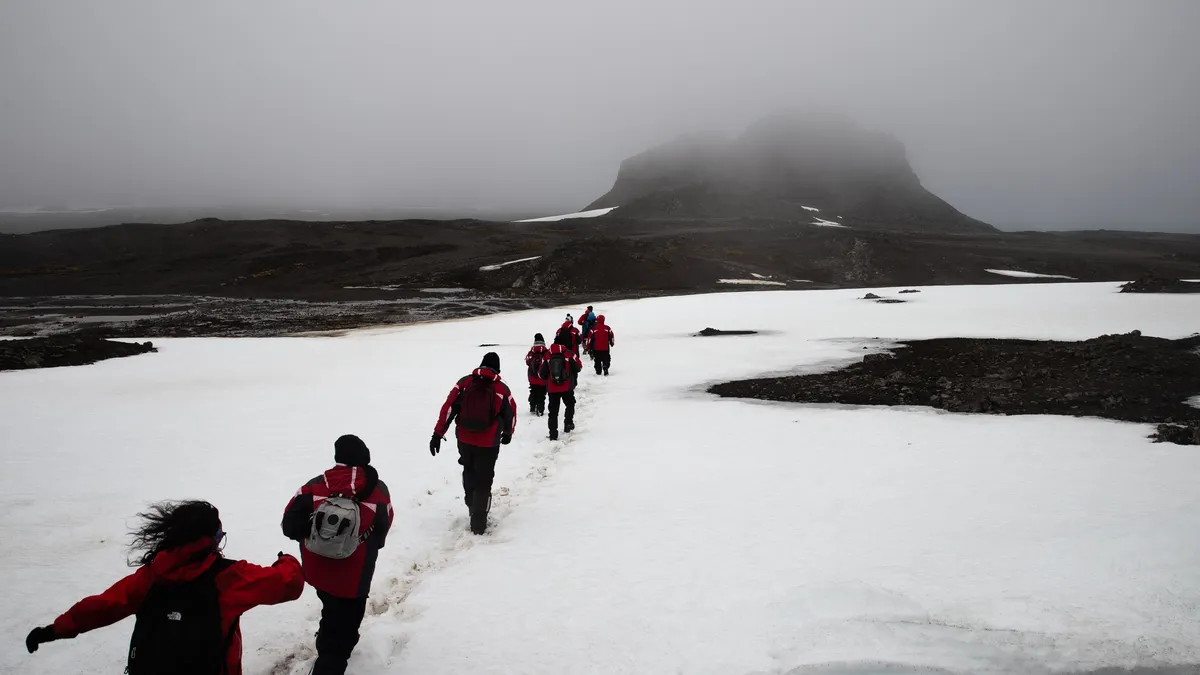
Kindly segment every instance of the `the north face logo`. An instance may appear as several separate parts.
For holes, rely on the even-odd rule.
[[[182,614],[179,612],[171,612],[167,614],[167,619],[171,621],[182,621]]]

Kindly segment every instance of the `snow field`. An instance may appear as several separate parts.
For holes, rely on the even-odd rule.
[[[126,573],[121,546],[129,517],[151,499],[205,497],[221,507],[232,556],[269,564],[277,550],[296,550],[277,530],[283,505],[301,483],[332,464],[332,440],[344,432],[362,435],[393,497],[397,518],[380,562],[352,673],[780,673],[809,664],[876,660],[981,673],[1048,673],[1070,668],[1200,661],[1199,501],[1194,496],[1200,456],[1180,446],[1150,444],[1149,426],[1047,416],[1001,417],[948,414],[925,409],[806,406],[714,399],[702,391],[708,383],[769,373],[814,372],[850,362],[897,339],[958,335],[1074,339],[1135,329],[1169,338],[1193,333],[1200,303],[1194,295],[1117,295],[1115,283],[923,288],[911,303],[891,308],[856,301],[864,289],[730,294],[639,300],[596,306],[618,333],[610,378],[597,378],[585,358],[576,431],[555,444],[545,439],[545,421],[526,414],[523,357],[536,331],[551,336],[562,309],[358,332],[342,338],[155,340],[161,353],[87,366],[0,374],[0,494],[9,516],[0,550],[2,628],[18,637]],[[449,386],[494,349],[519,406],[519,430],[497,464],[492,532],[479,538],[468,534],[453,441],[434,459],[425,446]],[[308,589],[299,603],[253,610],[244,617],[246,673],[307,673],[319,603]],[[0,673],[119,673],[132,623],[128,622],[26,655],[18,639],[0,645]],[[688,338],[706,325],[773,332],[747,337]]]

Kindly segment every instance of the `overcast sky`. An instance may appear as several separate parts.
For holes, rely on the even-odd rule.
[[[607,191],[623,158],[684,132],[706,129],[734,131],[779,108],[812,106],[844,111],[867,126],[891,132],[903,141],[926,186],[969,214],[1004,227],[1106,226],[1200,229],[1200,0],[1065,1],[631,0],[253,0],[0,0],[0,206],[120,204],[161,205],[229,204],[525,208],[550,212],[582,206]]]

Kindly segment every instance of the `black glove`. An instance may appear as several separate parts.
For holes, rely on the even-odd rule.
[[[442,440],[442,437],[435,433],[432,436],[429,447],[432,456],[435,456],[439,453]]]
[[[287,556],[288,555],[281,551],[277,553],[277,559]]]
[[[509,433],[503,433],[501,439],[501,444],[506,445],[510,444],[513,436]]]
[[[37,651],[40,644],[51,642],[57,639],[52,624],[47,626],[39,627],[32,630],[27,637],[26,642],[26,646],[29,653],[33,653]]]

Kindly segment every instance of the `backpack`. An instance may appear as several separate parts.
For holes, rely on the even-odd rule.
[[[138,608],[129,650],[126,671],[129,675],[159,675],[167,672],[176,675],[221,675],[226,673],[226,657],[238,625],[238,619],[233,622],[228,633],[222,632],[220,605],[215,580],[218,574],[233,565],[234,561],[218,557],[209,568],[196,578],[185,582],[158,581],[153,584]]]
[[[557,385],[566,384],[570,379],[570,371],[564,354],[560,352],[551,355],[549,361],[549,367],[550,381]]]
[[[494,424],[496,416],[494,408],[495,391],[493,380],[475,375],[471,379],[461,396],[459,402],[459,411],[457,417],[457,423],[469,431],[484,431],[488,429]]]
[[[527,372],[529,378],[536,379],[540,379],[540,367],[546,350],[535,352],[531,351],[527,359],[528,363]]]
[[[361,532],[359,503],[373,492],[378,482],[378,475],[374,467],[364,467],[367,473],[367,481],[362,491],[350,498],[340,495],[331,495],[316,506],[310,521],[310,532],[304,543],[305,549],[314,554],[327,558],[338,560],[349,558],[368,537],[372,528],[368,528],[366,532]]]

